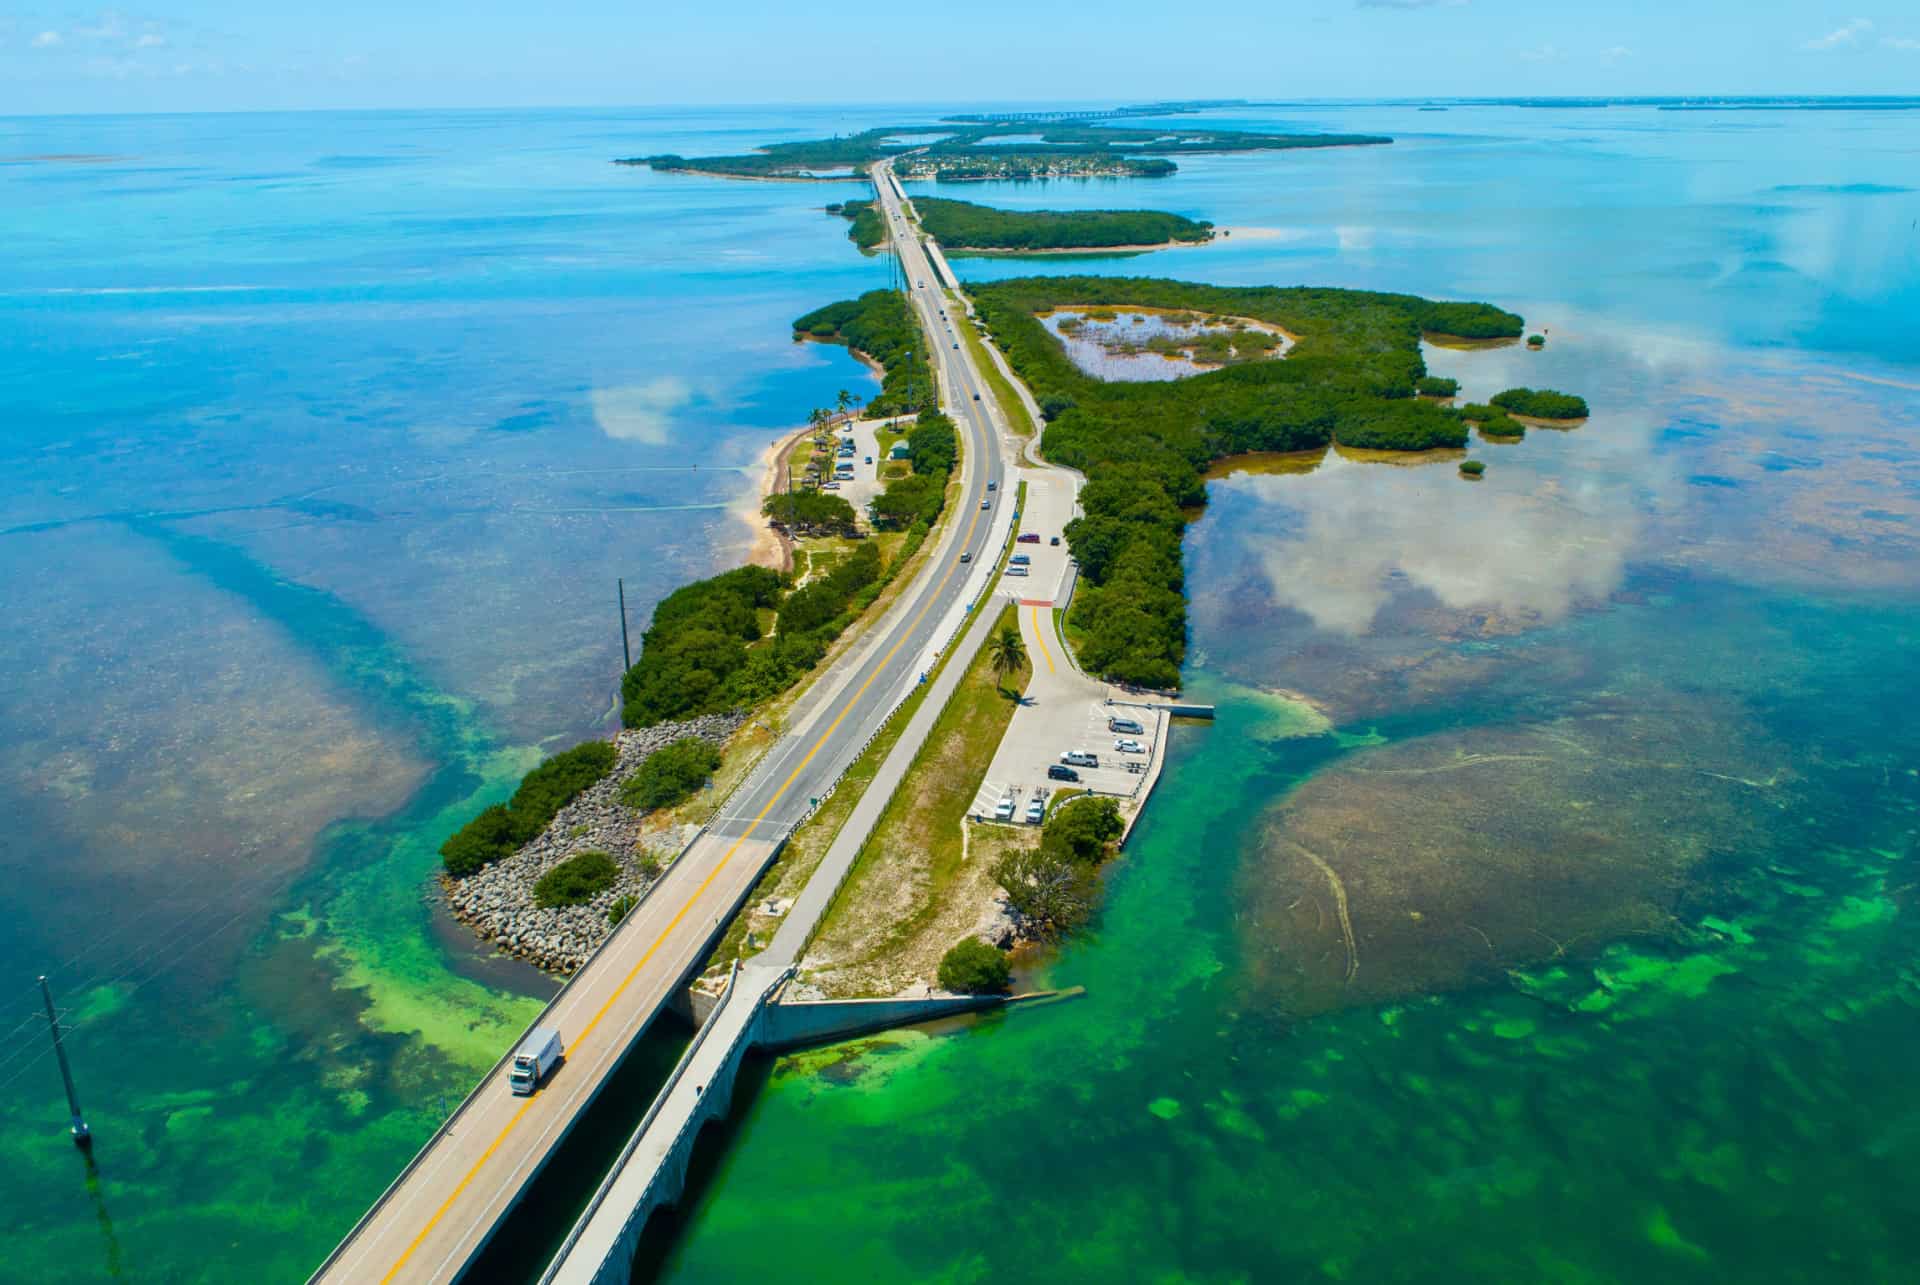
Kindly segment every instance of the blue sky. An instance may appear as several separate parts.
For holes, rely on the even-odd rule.
[[[934,5],[618,0],[463,0],[463,4],[352,0],[297,6],[248,0],[162,0],[156,9],[59,9],[11,0],[0,15],[0,114],[301,108],[935,101],[1124,101],[1151,98],[1714,93],[1920,93],[1920,4],[1830,8],[1803,0],[1617,0],[1579,5],[1558,0],[1212,0],[1205,4],[1114,0],[1048,5],[1031,0],[948,0]]]

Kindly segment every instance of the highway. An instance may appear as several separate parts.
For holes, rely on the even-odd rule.
[[[310,1279],[331,1283],[455,1281],[486,1243],[627,1051],[703,959],[723,925],[748,893],[783,837],[856,757],[876,726],[920,677],[921,664],[980,567],[990,515],[981,505],[1012,500],[999,485],[1006,467],[986,385],[942,314],[947,304],[926,253],[910,234],[891,175],[882,168],[874,175],[884,215],[898,247],[910,298],[926,333],[937,338],[931,354],[964,445],[960,496],[924,569],[884,616],[817,682],[774,747],[707,829],[671,867],[535,1023],[560,1030],[566,1058],[536,1095],[516,1098],[509,1090],[504,1057]]]

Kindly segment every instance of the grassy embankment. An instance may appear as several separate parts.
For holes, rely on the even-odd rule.
[[[1031,837],[1025,829],[996,827],[968,832],[966,818],[1032,672],[1030,662],[1002,681],[995,676],[984,644],[968,659],[968,667],[868,839],[815,936],[808,958],[825,962],[807,978],[831,994],[891,994],[911,983],[930,979],[941,956],[973,923],[992,892],[991,866],[1004,847],[1022,845]],[[993,629],[1018,624],[1014,607],[1001,609]]]
[[[961,322],[956,327],[974,362],[983,372],[990,389],[1000,406],[1012,431],[1022,437],[1030,437],[1038,430],[1024,402],[988,351],[980,336],[977,323],[973,322],[958,299],[948,292],[949,314]]]

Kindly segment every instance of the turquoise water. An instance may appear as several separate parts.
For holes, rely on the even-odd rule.
[[[1920,967],[1912,943],[1920,505],[1919,166],[1898,115],[1359,108],[1238,114],[1240,123],[1393,132],[1393,148],[1188,160],[1165,182],[971,186],[954,194],[1017,206],[1156,204],[1236,229],[1219,245],[1128,259],[960,263],[967,277],[1066,269],[1486,296],[1551,331],[1548,349],[1431,353],[1474,397],[1522,381],[1585,393],[1597,410],[1586,427],[1475,447],[1487,479],[1346,460],[1221,478],[1188,542],[1193,692],[1222,706],[1218,725],[1185,730],[1096,928],[1046,971],[1087,999],[935,1037],[913,1032],[777,1063],[693,1204],[663,1272],[674,1280],[875,1279],[1909,1279],[1920,1130],[1905,1084],[1920,1041]],[[31,1028],[0,1057],[10,1280],[299,1279],[383,1186],[551,984],[481,956],[431,909],[434,843],[555,740],[610,726],[619,576],[635,605],[744,551],[752,462],[774,432],[867,377],[839,351],[791,345],[791,316],[885,280],[818,208],[859,189],[659,176],[604,164],[614,154],[715,151],[902,121],[898,111],[500,112],[0,121],[0,156],[111,156],[0,165],[0,444],[12,483],[0,493],[0,745],[8,1026],[30,1019],[32,975],[49,970],[76,1019],[75,1066],[100,1143],[92,1180],[65,1143],[58,1081]],[[1289,847],[1305,841],[1350,884],[1360,963],[1353,985],[1326,985],[1330,943]],[[1472,833],[1505,865],[1495,897],[1455,877]],[[1588,887],[1548,859],[1567,852],[1610,875]],[[1387,865],[1364,837],[1381,816],[1396,825]]]
[[[1187,543],[1193,629],[1189,691],[1220,703],[1219,723],[1177,731],[1171,765],[1111,884],[1097,931],[1066,949],[1041,980],[1088,987],[1087,999],[942,1035],[907,1033],[779,1062],[693,1203],[663,1272],[676,1282],[851,1276],[890,1280],[1910,1280],[1920,1268],[1920,1126],[1907,1081],[1920,1043],[1920,958],[1910,926],[1920,874],[1920,740],[1907,713],[1920,696],[1920,349],[1906,320],[1920,300],[1920,166],[1896,117],[1665,117],[1649,111],[1456,110],[1443,116],[1366,108],[1249,116],[1247,122],[1432,134],[1366,152],[1196,160],[1163,185],[1000,185],[974,199],[1031,206],[1152,203],[1238,229],[1224,244],[1121,260],[962,261],[963,276],[1098,269],[1218,280],[1367,286],[1495,299],[1551,333],[1547,349],[1429,353],[1474,399],[1519,382],[1581,391],[1597,409],[1585,427],[1471,446],[1487,477],[1329,457],[1221,477]],[[1299,854],[1309,850],[1343,880],[1356,948],[1350,977],[1325,878]]]

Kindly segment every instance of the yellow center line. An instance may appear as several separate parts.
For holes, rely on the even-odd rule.
[[[740,836],[682,906],[573,1041],[569,1051],[577,1050],[729,863],[828,740],[926,616],[958,565],[957,559],[950,563],[913,621],[871,671],[837,715]],[[382,1285],[391,1282],[527,1113],[535,1098],[531,1098],[517,1111],[429,1219],[382,1278]],[[974,510],[961,546],[968,547],[977,528],[980,510]]]
[[[1049,673],[1055,672],[1054,664],[1052,660],[1050,651],[1047,647],[1040,617],[1039,608],[1036,606],[1031,609],[1035,636],[1041,648]]]

